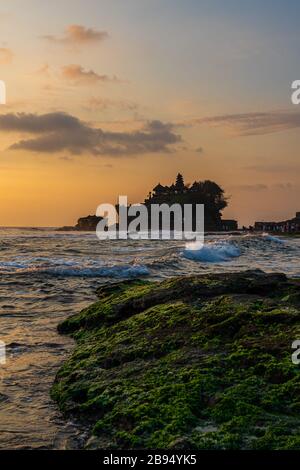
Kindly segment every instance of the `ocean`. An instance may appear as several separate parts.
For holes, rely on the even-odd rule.
[[[0,365],[0,449],[59,449],[80,447],[84,435],[76,423],[63,418],[48,395],[57,370],[73,347],[72,339],[58,335],[56,328],[60,321],[83,308],[95,300],[97,287],[104,283],[113,282],[123,279],[142,277],[153,280],[161,280],[172,276],[253,269],[261,269],[267,272],[283,272],[292,277],[300,277],[300,239],[251,234],[245,235],[216,234],[207,236],[203,248],[199,244],[179,241],[99,241],[94,233],[76,232],[59,232],[49,229],[18,229],[2,228],[0,232],[0,340],[6,344],[7,361],[5,365]]]

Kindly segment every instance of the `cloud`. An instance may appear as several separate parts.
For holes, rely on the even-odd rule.
[[[50,68],[48,64],[47,63],[45,64],[35,71],[36,76],[37,75],[49,77],[50,75]]]
[[[103,98],[97,98],[93,97],[87,102],[88,109],[101,110],[105,110],[113,108],[122,110],[131,111],[135,111],[139,108],[138,107],[137,103],[134,102],[129,100],[115,100]]]
[[[242,168],[245,170],[258,172],[267,173],[273,172],[272,173],[278,172],[276,173],[291,172],[295,172],[299,171],[300,167],[299,165],[285,164],[276,164],[271,163],[269,164],[261,164],[246,166]]]
[[[0,65],[6,65],[11,63],[13,59],[13,53],[11,49],[7,48],[0,48]]]
[[[90,28],[87,28],[81,25],[76,24],[72,24],[67,26],[62,37],[58,37],[54,35],[50,35],[42,36],[42,38],[50,42],[58,44],[77,45],[98,43],[108,38],[109,34],[105,31],[101,31]]]
[[[283,182],[279,183],[276,183],[271,185],[259,184],[248,184],[236,185],[232,186],[232,189],[236,189],[242,191],[256,192],[260,191],[273,190],[292,190],[294,189],[294,185],[292,183],[288,182]]]
[[[155,121],[150,121],[144,124],[142,128],[138,130],[123,132],[106,131],[100,128],[96,128],[85,122],[71,115],[61,112],[55,112],[41,115],[21,113],[0,115],[0,131],[29,134],[28,138],[17,141],[9,148],[15,150],[24,150],[49,154],[68,151],[72,155],[87,153],[94,155],[121,156],[131,156],[149,153],[169,153],[173,150],[173,146],[181,141],[181,135],[175,134],[172,124]]]
[[[243,191],[250,191],[250,192],[254,191],[254,192],[267,190],[268,188],[268,186],[264,184],[244,184],[240,185],[236,185],[231,188],[237,189]]]
[[[51,113],[40,115],[29,113],[12,113],[0,115],[0,131],[22,132],[32,134],[41,134],[49,132],[54,132],[60,129],[64,131],[71,131],[81,127],[82,125],[80,120],[75,117],[65,113],[59,112],[55,113]]]
[[[261,112],[257,112],[238,114],[231,114],[208,117],[193,120],[188,123],[191,125],[208,125],[214,127],[223,127],[228,129],[236,135],[240,136],[263,135],[300,127],[300,112],[279,110],[277,111]]]
[[[64,156],[60,156],[59,159],[67,162],[73,162],[73,158],[70,156],[66,155]]]
[[[274,184],[274,188],[280,190],[287,190],[289,191],[294,189],[295,188],[294,184],[293,184],[289,182],[285,182],[281,183],[278,183]]]
[[[84,84],[88,84],[100,82],[119,82],[120,80],[116,77],[110,77],[107,75],[101,75],[97,73],[92,70],[86,70],[81,66],[76,64],[73,64],[62,67],[62,74],[63,78],[72,82],[77,85]]]

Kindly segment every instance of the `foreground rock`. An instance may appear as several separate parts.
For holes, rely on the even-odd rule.
[[[298,281],[289,281],[284,275],[250,272],[176,278],[159,283],[136,280],[99,288],[99,301],[61,324],[58,331],[73,335],[77,342],[76,349],[60,370],[52,390],[52,395],[64,413],[75,416],[89,427],[93,436],[88,443],[93,448],[178,448],[217,449],[300,449],[300,367],[291,363],[292,342],[300,337],[300,285]]]

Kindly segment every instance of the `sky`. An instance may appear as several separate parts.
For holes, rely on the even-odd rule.
[[[300,2],[292,0],[239,1],[228,0],[54,0],[46,3],[39,0],[12,0],[0,6],[0,80],[6,81],[7,103],[0,106],[0,226],[50,226],[73,225],[79,217],[95,213],[99,204],[108,202],[115,203],[119,195],[127,195],[130,202],[140,202],[157,183],[171,184],[179,171],[183,174],[186,182],[209,179],[215,181],[224,189],[229,202],[223,217],[237,219],[240,225],[249,225],[258,220],[282,220],[293,217],[299,206],[300,185],[299,180],[300,107],[291,103],[291,83],[300,78],[299,48],[300,44],[299,14]]]

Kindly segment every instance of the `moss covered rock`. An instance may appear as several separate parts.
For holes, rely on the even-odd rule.
[[[136,280],[101,287],[98,292],[99,301],[59,325],[59,332],[71,334],[77,342],[75,351],[58,372],[51,394],[63,412],[76,417],[89,428],[92,436],[90,443],[93,448],[166,448],[217,449],[300,449],[300,366],[294,365],[291,359],[293,341],[300,338],[300,285],[298,281],[291,281],[281,274],[265,274],[259,271],[217,274],[169,279],[160,283]]]

